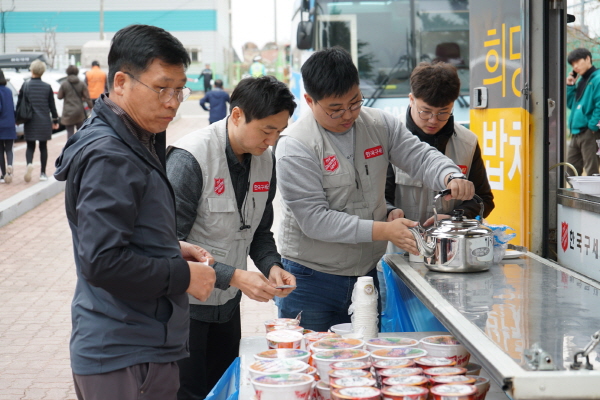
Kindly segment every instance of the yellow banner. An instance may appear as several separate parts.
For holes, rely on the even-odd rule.
[[[470,109],[470,129],[477,135],[488,177],[494,196],[495,208],[487,219],[488,223],[506,225],[514,229],[518,235],[510,243],[529,247],[529,166],[527,162],[529,145],[528,136],[530,119],[527,111],[521,108],[499,108],[497,109]]]

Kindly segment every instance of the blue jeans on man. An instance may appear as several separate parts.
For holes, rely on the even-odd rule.
[[[354,276],[344,276],[328,274],[314,270],[296,262],[281,258],[285,270],[293,274],[296,278],[297,288],[286,297],[277,299],[277,305],[279,309],[279,318],[295,318],[301,310],[301,326],[305,328],[320,332],[328,331],[331,326],[338,324],[351,322],[351,317],[348,313],[348,309],[352,302],[351,298],[354,286],[358,277]],[[375,286],[379,291],[379,283],[375,264],[367,276],[373,277]],[[381,312],[381,303],[378,297],[378,311]]]

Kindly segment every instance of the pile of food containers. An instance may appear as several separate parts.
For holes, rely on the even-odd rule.
[[[254,361],[248,367],[249,376],[256,393],[256,399],[265,400],[437,400],[484,400],[490,386],[488,379],[479,376],[480,367],[469,363],[470,353],[451,335],[428,336],[420,340],[398,337],[382,337],[365,340],[341,336],[333,332],[315,332],[303,329],[295,319],[276,319],[265,322],[267,331],[266,350],[254,355]]]

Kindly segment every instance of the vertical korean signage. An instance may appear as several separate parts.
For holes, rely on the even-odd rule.
[[[516,231],[517,237],[511,243],[529,246],[529,218],[528,171],[527,154],[528,150],[529,114],[525,108],[526,104],[522,90],[525,86],[524,63],[525,52],[522,47],[524,42],[522,20],[521,0],[507,0],[496,2],[492,8],[487,0],[470,0],[470,18],[471,88],[487,88],[487,108],[472,108],[470,112],[470,128],[478,137],[489,181],[494,194],[495,209],[488,218],[489,223],[508,225]]]

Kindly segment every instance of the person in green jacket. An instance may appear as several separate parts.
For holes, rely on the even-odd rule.
[[[566,78],[567,90],[567,107],[572,111],[567,122],[572,136],[568,149],[567,161],[575,167],[580,176],[585,169],[587,175],[599,173],[598,151],[599,145],[597,141],[600,140],[599,126],[600,120],[600,74],[592,63],[592,59],[590,51],[584,48],[578,48],[569,53],[568,62],[574,69]]]

